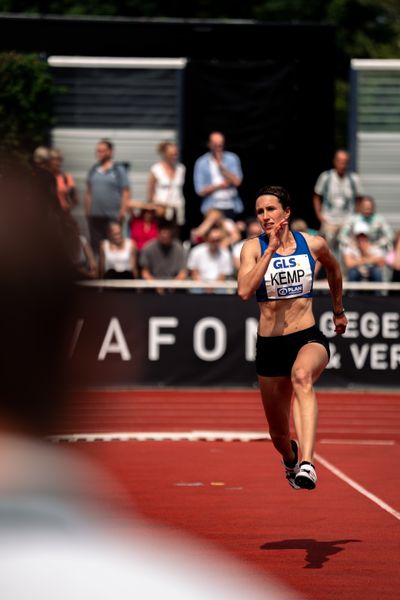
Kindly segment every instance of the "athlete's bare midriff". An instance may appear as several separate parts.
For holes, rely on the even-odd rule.
[[[290,300],[274,300],[263,302],[259,302],[260,314],[260,318],[258,332],[259,336],[277,336],[291,334],[311,327],[316,323],[312,311],[312,298],[297,298]]]

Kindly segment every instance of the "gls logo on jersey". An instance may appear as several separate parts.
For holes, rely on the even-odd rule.
[[[307,254],[301,254],[285,257],[273,258],[266,272],[265,279],[268,299],[274,299],[303,296],[311,291],[312,277],[312,273],[309,259]]]
[[[289,258],[281,258],[273,260],[272,262],[274,269],[282,269],[296,266],[296,259],[295,257],[291,257]]]

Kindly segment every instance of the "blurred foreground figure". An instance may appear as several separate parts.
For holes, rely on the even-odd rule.
[[[82,459],[77,459],[72,451],[45,441],[44,436],[52,431],[54,421],[66,392],[63,382],[70,328],[70,311],[74,304],[73,270],[70,265],[74,240],[69,240],[63,217],[45,210],[38,200],[36,187],[30,176],[16,172],[0,174],[0,327],[2,338],[0,349],[0,580],[1,600],[49,599],[66,600],[72,598],[88,600],[148,599],[201,600],[295,598],[274,583],[217,554],[206,546],[184,539],[156,534],[148,525],[126,519],[120,512],[116,513],[107,500],[107,492],[117,485],[108,476]]]

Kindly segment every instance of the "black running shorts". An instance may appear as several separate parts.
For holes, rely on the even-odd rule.
[[[290,376],[293,365],[297,357],[299,350],[305,345],[312,342],[321,344],[325,347],[329,360],[330,355],[329,346],[329,342],[323,333],[322,333],[316,325],[301,331],[281,336],[275,336],[269,337],[257,336],[256,351],[256,370],[258,375],[267,377],[280,376]]]

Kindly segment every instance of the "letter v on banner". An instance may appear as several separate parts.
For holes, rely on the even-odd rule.
[[[357,369],[361,369],[364,367],[369,351],[369,344],[363,344],[359,350],[357,344],[350,344],[350,351],[354,361],[354,363]]]
[[[108,354],[120,354],[122,361],[128,361],[131,359],[131,355],[121,327],[119,321],[115,316],[110,321],[107,331],[105,336],[97,360],[102,361],[106,358]]]

